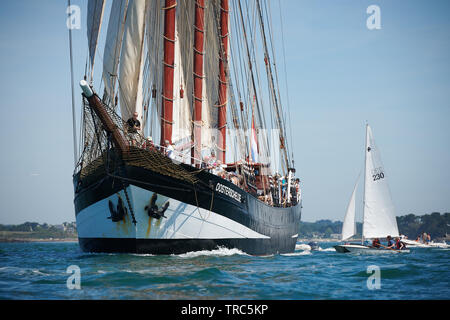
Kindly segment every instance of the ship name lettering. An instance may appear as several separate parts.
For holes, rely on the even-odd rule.
[[[219,183],[217,183],[215,190],[225,195],[230,197],[239,202],[243,202],[241,200],[241,194],[226,186]]]

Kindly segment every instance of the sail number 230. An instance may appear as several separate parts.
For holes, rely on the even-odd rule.
[[[384,174],[385,173],[382,172],[372,175],[373,179],[373,181],[376,181],[384,178]]]

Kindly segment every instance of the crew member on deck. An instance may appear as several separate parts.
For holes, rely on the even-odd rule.
[[[173,143],[167,146],[167,155],[171,160],[175,159],[175,147]]]
[[[402,241],[401,242],[399,237],[396,237],[396,246],[395,244],[396,249],[401,250],[405,249],[406,247],[405,245]]]
[[[151,150],[154,149],[154,145],[152,139],[151,135],[150,137],[149,135],[146,139],[146,140],[143,145],[143,148],[147,150]]]
[[[375,238],[372,243],[372,246],[376,248],[379,248],[380,246],[380,242],[379,238]]]
[[[395,241],[392,239],[390,235],[387,236],[388,244],[387,242],[387,247],[390,248],[394,249],[395,245]]]
[[[139,136],[138,131],[141,130],[141,125],[139,120],[138,119],[138,113],[134,111],[133,117],[127,120],[127,129],[128,137],[130,141],[131,145],[136,146]]]

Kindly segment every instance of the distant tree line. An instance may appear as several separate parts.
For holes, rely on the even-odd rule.
[[[433,212],[433,213],[420,216],[417,216],[413,214],[404,215],[404,216],[397,217],[397,223],[399,228],[399,232],[407,236],[411,239],[415,239],[416,237],[424,232],[431,235],[432,238],[441,238],[445,237],[449,233],[450,219],[450,213],[441,214],[438,212]]]
[[[65,222],[59,225],[50,225],[46,223],[41,224],[34,222],[26,222],[18,225],[6,225],[0,224],[0,238],[9,238],[13,237],[30,238],[40,238],[44,239],[51,238],[77,238],[76,226],[75,222]]]
[[[449,233],[450,219],[450,213],[441,214],[437,211],[432,213],[419,216],[412,214],[397,217],[397,223],[400,233],[406,235],[410,239],[416,239],[416,237],[424,232],[431,234],[431,238],[444,238]],[[310,238],[314,237],[329,238],[333,234],[340,234],[342,230],[342,226],[343,222],[339,221],[323,220],[319,220],[315,222],[300,222],[299,238]],[[360,238],[362,234],[362,223],[358,222],[356,224],[357,233],[355,237]]]

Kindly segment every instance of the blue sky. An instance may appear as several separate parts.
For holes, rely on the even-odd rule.
[[[302,221],[314,221],[320,219],[342,220],[356,178],[363,166],[364,126],[366,119],[371,126],[385,166],[397,215],[450,211],[450,129],[448,123],[450,115],[450,2],[446,1],[316,0],[281,0],[294,142],[293,146],[298,176],[302,179],[304,199]],[[0,130],[2,153],[0,160],[0,223],[21,223],[27,221],[58,223],[75,220],[72,189],[73,157],[68,37],[66,26],[66,1],[38,0],[0,2],[0,112],[4,120]],[[82,8],[82,29],[73,31],[76,88],[83,75],[86,56],[85,1],[73,1]],[[381,8],[381,30],[370,30],[366,27],[367,7],[374,4]],[[81,104],[77,90],[77,108]],[[361,216],[361,203],[356,214]]]

